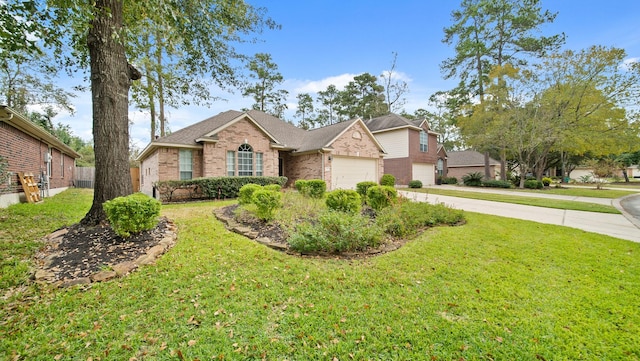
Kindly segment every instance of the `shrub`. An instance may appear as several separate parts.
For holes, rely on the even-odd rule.
[[[331,210],[349,213],[354,214],[359,213],[362,203],[360,195],[354,190],[350,190],[338,189],[328,193],[325,202],[328,208]]]
[[[512,186],[511,182],[509,181],[495,180],[485,180],[487,181],[482,181],[482,186],[486,187],[501,188],[511,188]]]
[[[267,221],[273,219],[275,211],[283,206],[282,201],[282,195],[279,191],[260,189],[253,193],[252,203],[256,205],[256,215],[259,219]]]
[[[397,193],[396,189],[390,186],[385,186],[382,185],[378,186],[370,187],[367,192],[367,203],[375,210],[380,210],[392,204],[397,198]]]
[[[308,196],[312,198],[316,198],[319,199],[323,197],[326,191],[326,182],[323,180],[317,179],[307,180],[306,188],[308,188]]]
[[[103,208],[110,224],[115,233],[124,238],[126,238],[133,234],[154,228],[157,224],[161,205],[159,201],[142,193],[136,193],[125,197],[118,197],[108,201],[103,204]]]
[[[164,201],[171,201],[184,198],[199,199],[205,198],[210,199],[222,199],[237,198],[240,188],[245,185],[251,183],[260,185],[277,184],[284,186],[287,181],[287,177],[253,176],[235,176],[231,177],[220,177],[198,178],[187,180],[182,180],[160,181],[153,184]]]
[[[543,185],[547,187],[553,182],[553,179],[549,177],[543,177],[542,180]]]
[[[529,179],[524,182],[524,187],[530,189],[541,189],[544,187],[542,182],[535,179]]]
[[[455,177],[444,177],[442,181],[443,184],[458,184],[458,179]]]
[[[282,190],[282,186],[278,184],[271,184],[263,186],[263,189],[267,190],[271,190],[274,191],[279,192]]]
[[[378,213],[376,220],[377,224],[389,235],[399,238],[410,238],[416,236],[423,228],[443,224],[454,225],[464,220],[464,216],[463,211],[454,209],[442,204],[438,204],[434,205],[420,202],[414,202],[407,200],[402,200],[389,207],[384,209]]]
[[[393,187],[395,186],[395,182],[396,180],[394,176],[390,174],[385,174],[381,177],[380,184],[382,186],[386,186]]]
[[[305,253],[325,252],[332,253],[359,251],[372,247],[376,247],[380,245],[383,240],[384,235],[381,228],[370,222],[369,218],[358,214],[353,214],[331,211],[326,211],[319,216],[317,222],[300,224],[292,234],[289,239],[290,248],[296,252]]]
[[[463,176],[462,179],[464,185],[467,186],[481,186],[482,184],[483,174],[479,172],[472,172],[474,173],[469,173]]]
[[[250,183],[252,184],[247,184],[243,186],[239,189],[238,203],[242,205],[248,204],[252,203],[252,199],[253,195],[254,192],[263,188],[264,187],[257,184]]]
[[[308,182],[307,180],[299,179],[300,180],[296,180],[294,184],[295,189],[301,194],[306,196],[308,192],[308,187],[307,189]]]
[[[409,188],[422,188],[423,185],[421,181],[419,180],[413,180],[408,183]]]
[[[378,183],[371,181],[363,181],[356,184],[356,190],[358,194],[359,194],[361,198],[363,203],[367,203],[366,199],[368,190],[369,188],[374,186],[378,186]]]

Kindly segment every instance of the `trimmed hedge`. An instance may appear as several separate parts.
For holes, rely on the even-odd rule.
[[[544,187],[543,182],[535,179],[529,179],[524,182],[524,188],[533,189],[543,189]]]
[[[287,177],[250,176],[242,176],[240,177],[221,177],[199,178],[188,180],[176,180],[155,182],[154,186],[159,192],[160,197],[163,201],[168,202],[175,200],[175,192],[179,190],[189,193],[179,199],[222,199],[237,198],[241,187],[247,184],[257,184],[262,186],[272,184],[285,185],[287,181]]]
[[[423,184],[420,180],[413,180],[409,182],[408,187],[411,188],[422,188]]]
[[[360,196],[363,203],[366,203],[367,193],[369,188],[376,186],[378,186],[378,183],[371,181],[363,181],[356,184],[356,191]]]
[[[486,187],[501,188],[511,188],[512,186],[511,182],[510,181],[492,180],[486,180],[482,181],[482,186]]]
[[[394,187],[395,185],[396,180],[395,176],[394,176],[390,174],[385,174],[381,177],[380,184],[382,186],[387,186]]]
[[[394,187],[381,185],[379,186],[370,187],[367,192],[367,199],[368,205],[372,208],[377,211],[389,206],[397,199],[397,191]]]
[[[135,193],[128,196],[118,197],[103,203],[103,208],[111,227],[115,233],[124,238],[128,238],[132,234],[136,234],[154,228],[157,224],[161,206],[159,201],[142,193]]]
[[[325,203],[330,210],[338,211],[347,213],[356,214],[360,212],[362,202],[361,197],[355,190],[345,189],[338,189],[327,193]]]

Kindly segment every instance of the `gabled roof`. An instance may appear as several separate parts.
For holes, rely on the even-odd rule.
[[[454,167],[477,166],[484,166],[484,155],[479,152],[471,150],[464,151],[453,151],[447,152],[447,167]],[[501,164],[496,160],[490,157],[489,162],[490,165],[497,165]]]
[[[422,130],[424,125],[426,128],[428,133],[438,135],[438,133],[432,131],[428,122],[426,119],[415,119],[411,120],[394,113],[391,113],[386,115],[366,120],[365,123],[372,133],[377,133],[384,132],[406,128],[418,131]]]
[[[386,115],[374,118],[364,121],[364,122],[371,132],[374,133],[404,128],[414,128],[419,131],[421,123],[416,124],[412,121],[401,116],[396,114],[391,113]]]
[[[144,159],[154,150],[159,147],[201,148],[203,142],[216,142],[220,131],[242,120],[248,120],[261,130],[270,140],[273,146],[293,151],[297,153],[326,149],[345,131],[356,122],[360,122],[371,138],[384,153],[384,150],[362,121],[358,118],[345,122],[338,123],[333,125],[308,131],[297,127],[276,117],[257,110],[252,110],[244,112],[229,110],[179,130],[167,136],[154,140],[148,144],[139,156],[138,160]]]
[[[384,149],[371,132],[364,122],[359,118],[354,118],[354,119],[315,129],[306,132],[306,136],[303,143],[296,151],[297,153],[310,151],[313,150],[324,149],[331,146],[331,144],[345,132],[355,124],[360,123],[362,127],[368,134],[367,134],[384,154]]]
[[[0,120],[9,124],[27,134],[59,150],[75,159],[81,158],[80,154],[41,127],[31,121],[8,106],[0,105]]]

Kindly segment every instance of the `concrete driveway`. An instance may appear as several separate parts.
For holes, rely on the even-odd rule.
[[[565,210],[490,201],[479,200],[433,194],[404,191],[399,191],[409,199],[427,202],[434,204],[443,203],[454,208],[474,212],[564,226],[580,229],[585,231],[603,234],[635,242],[640,242],[640,220],[637,220],[620,205],[620,201],[602,198],[575,197],[546,194],[542,195],[535,193],[507,192],[511,195],[520,195],[540,198],[563,199],[604,204],[616,206],[623,214],[610,214],[581,211]],[[474,192],[479,191],[497,193],[504,193],[504,191],[472,188],[468,190]],[[638,214],[640,217],[640,195],[634,195],[638,201]],[[451,189],[462,190],[462,187],[451,187]]]

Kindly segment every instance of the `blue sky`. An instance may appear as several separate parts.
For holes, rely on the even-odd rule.
[[[396,73],[410,86],[405,109],[409,112],[428,107],[427,100],[435,91],[452,89],[457,81],[443,79],[440,70],[440,62],[453,55],[453,50],[442,42],[444,28],[451,25],[451,12],[459,6],[460,0],[398,0],[394,1],[336,0],[247,0],[254,6],[267,8],[269,16],[282,26],[282,30],[269,30],[259,36],[263,41],[257,44],[245,44],[238,48],[248,54],[269,53],[286,81],[279,87],[289,91],[289,109],[285,116],[289,120],[294,120],[296,94],[303,92],[314,94],[317,90],[324,90],[330,84],[342,87],[356,75],[366,72],[377,75],[390,68],[394,51],[397,55]],[[542,7],[558,14],[555,22],[541,27],[541,34],[547,35],[564,32],[568,38],[564,49],[580,50],[593,45],[615,46],[626,49],[629,59],[640,58],[640,2],[636,0],[542,0]],[[170,129],[174,131],[226,110],[249,108],[254,101],[239,94],[215,93],[228,101],[219,101],[209,108],[192,106],[169,110],[168,119]],[[81,94],[74,102],[77,108],[75,116],[60,115],[55,121],[70,125],[74,133],[87,140],[91,138],[91,107],[89,94]],[[132,108],[129,117],[135,122],[130,130],[135,147],[144,148],[149,141],[148,116]]]

